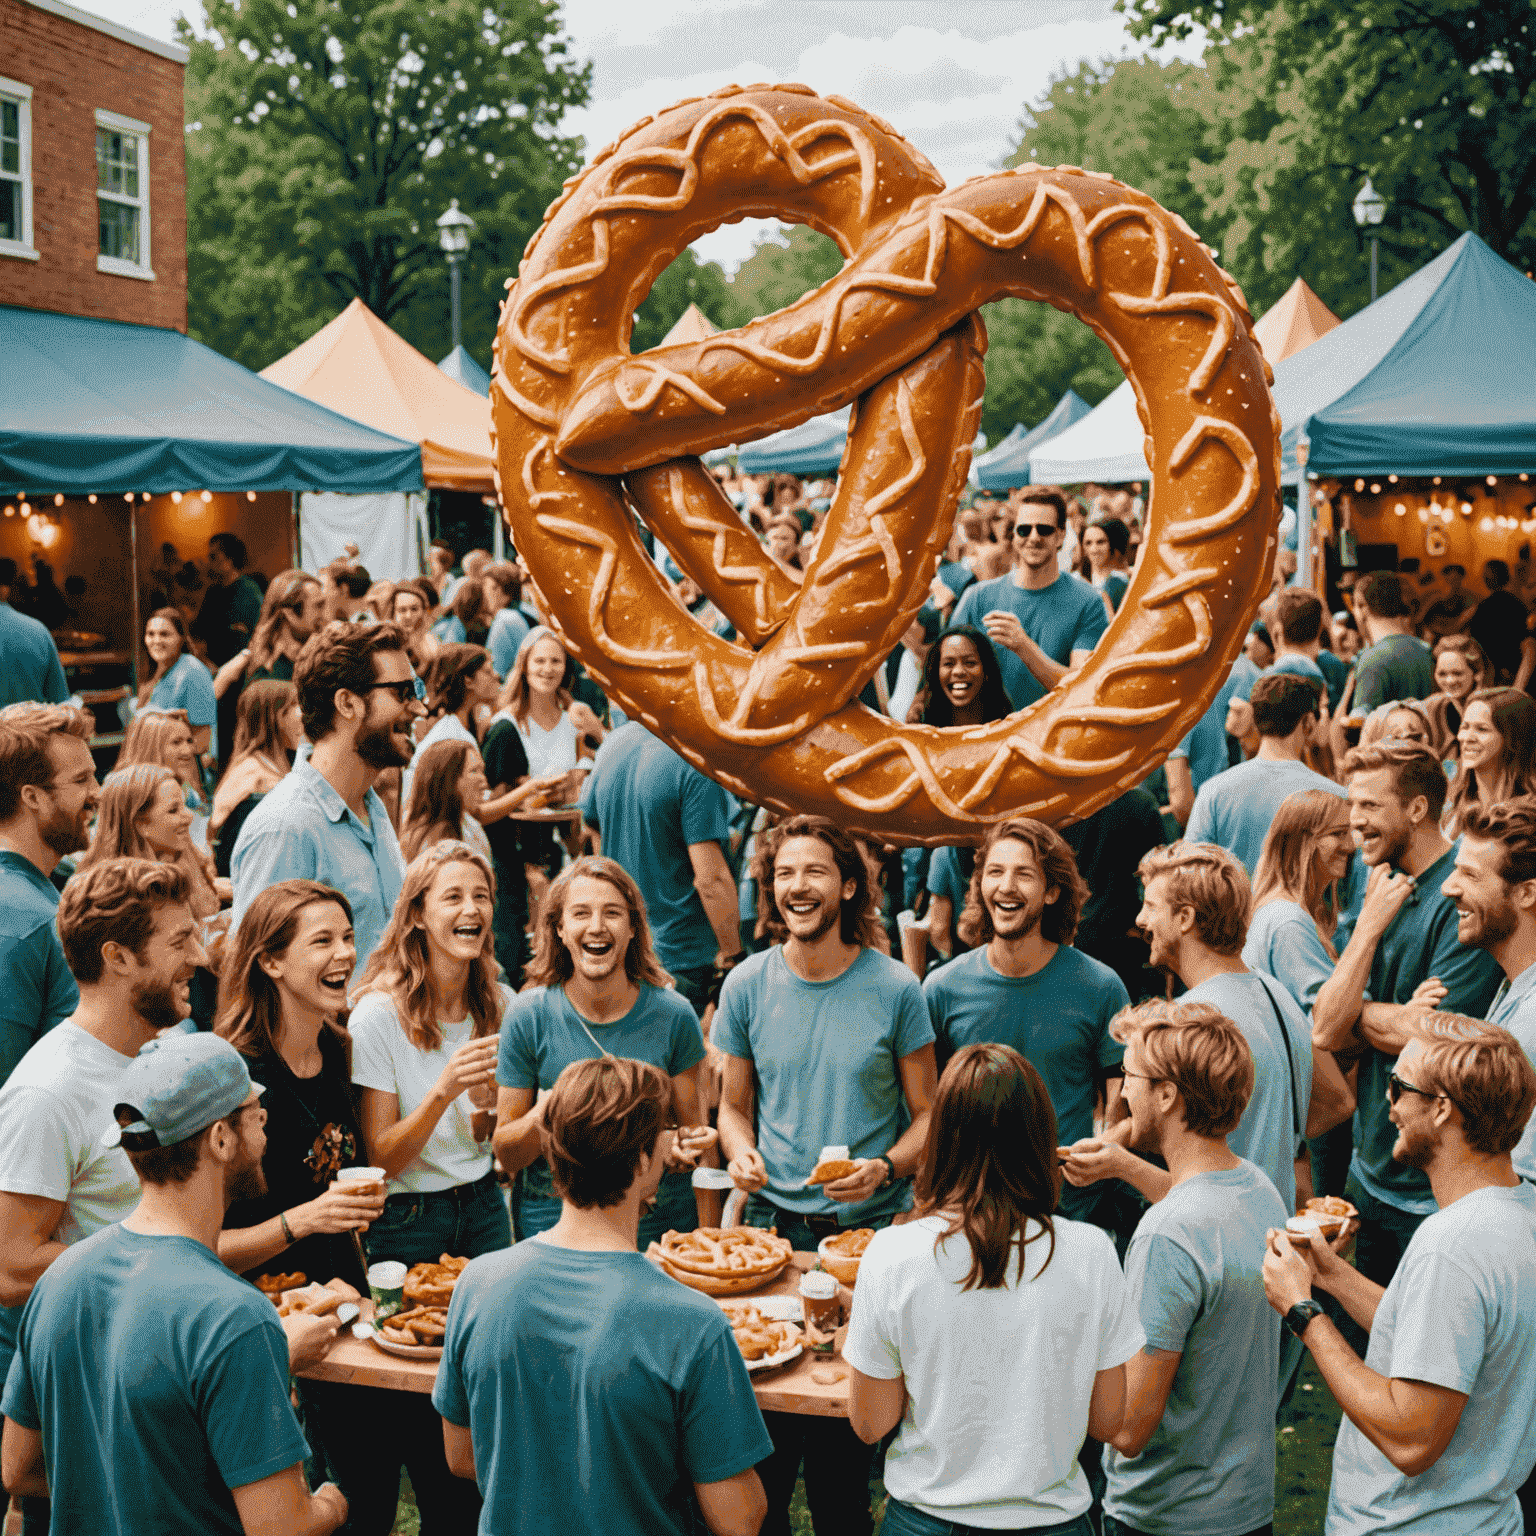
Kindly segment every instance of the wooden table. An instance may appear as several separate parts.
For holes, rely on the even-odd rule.
[[[838,1330],[833,1357],[813,1355],[807,1347],[798,1358],[779,1368],[751,1373],[756,1397],[761,1410],[844,1418],[848,1416],[848,1368],[840,1357],[846,1326]],[[299,1374],[311,1379],[430,1394],[436,1378],[438,1361],[406,1360],[387,1353],[343,1330],[323,1361]],[[755,1295],[797,1295],[799,1274],[816,1266],[815,1254],[795,1253],[791,1266],[778,1281]],[[841,1286],[838,1291],[846,1314],[853,1293]],[[813,1373],[839,1377],[830,1383],[813,1379]],[[372,1303],[362,1302],[364,1316],[371,1315]]]
[[[563,827],[559,837],[573,860],[580,855],[581,815],[579,807],[572,805],[568,807],[548,807],[523,810],[515,809],[507,814],[506,819],[529,823],[539,823]]]

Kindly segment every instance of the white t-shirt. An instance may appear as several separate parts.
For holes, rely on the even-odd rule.
[[[446,713],[437,719],[416,746],[411,763],[403,770],[401,797],[401,816],[403,820],[410,808],[410,794],[416,768],[419,764],[423,753],[431,746],[443,741],[460,740],[467,742],[478,750],[478,743],[473,733],[452,713]]]
[[[361,999],[347,1023],[353,1043],[352,1079],[357,1086],[397,1094],[401,1120],[411,1115],[431,1093],[453,1052],[471,1038],[472,1018],[440,1024],[443,1039],[436,1051],[421,1051],[407,1040],[393,1001],[383,993],[370,992]],[[476,1143],[472,1126],[473,1109],[467,1093],[461,1093],[442,1115],[418,1157],[387,1183],[389,1194],[436,1192],[476,1181],[492,1170],[491,1142]],[[503,1013],[513,998],[509,989],[502,986]]]
[[[576,766],[578,754],[577,734],[568,713],[563,713],[553,729],[546,731],[529,716],[524,726],[519,727],[529,765],[530,776],[536,778],[568,771]]]
[[[909,1401],[896,1440],[886,1455],[887,1492],[939,1520],[998,1530],[1067,1522],[1090,1509],[1090,1489],[1077,1457],[1086,1436],[1090,1401],[1096,1373],[1123,1364],[1144,1345],[1142,1330],[1110,1238],[1097,1227],[1054,1217],[1055,1252],[1046,1265],[1050,1238],[1037,1236],[1026,1247],[1026,1280],[1020,1285],[1013,1260],[1005,1288],[961,1290],[972,1260],[968,1243],[959,1235],[934,1246],[947,1223],[936,1216],[877,1232],[863,1258],[844,1353],[845,1361],[866,1375],[884,1380],[904,1376]]]
[[[128,1215],[139,1201],[141,1185],[123,1148],[102,1146],[101,1137],[114,1122],[113,1109],[119,1098],[119,1083],[130,1061],[67,1018],[39,1039],[18,1064],[0,1092],[0,1191],[63,1202],[66,1208],[52,1237],[69,1246]]]

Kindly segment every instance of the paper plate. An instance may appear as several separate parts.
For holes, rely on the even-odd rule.
[[[376,1329],[370,1328],[367,1335],[371,1342],[383,1352],[405,1359],[431,1361],[440,1360],[443,1353],[443,1347],[422,1345],[410,1346],[403,1345],[384,1339]]]
[[[750,1303],[765,1317],[774,1321],[791,1322],[798,1326],[803,1326],[803,1313],[799,1297],[781,1296],[755,1299]],[[754,1361],[744,1361],[749,1373],[774,1368],[795,1359],[803,1352],[803,1344],[798,1341],[790,1347],[776,1354],[762,1357]]]

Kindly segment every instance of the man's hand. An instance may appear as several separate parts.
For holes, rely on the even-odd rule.
[[[1112,1138],[1084,1138],[1067,1148],[1058,1148],[1058,1155],[1062,1156],[1064,1178],[1075,1187],[1085,1187],[1108,1178],[1121,1178],[1134,1160],[1134,1156]]]
[[[753,1146],[731,1160],[727,1169],[736,1187],[749,1193],[764,1187],[768,1181],[765,1163],[758,1149]]]
[[[699,1158],[718,1142],[718,1131],[707,1125],[685,1125],[678,1128],[666,1161],[667,1168],[671,1171],[690,1171],[697,1167]]]
[[[882,1158],[856,1159],[856,1172],[842,1179],[822,1185],[823,1190],[827,1197],[841,1203],[860,1203],[870,1198],[888,1182],[890,1171]]]
[[[334,1313],[318,1316],[303,1312],[293,1312],[280,1320],[288,1340],[290,1356],[290,1371],[300,1373],[324,1359],[338,1333],[339,1325]]]
[[[1266,1297],[1272,1307],[1283,1317],[1299,1302],[1311,1299],[1315,1261],[1297,1251],[1284,1231],[1276,1229],[1268,1233],[1270,1246],[1261,1265]]]
[[[1028,638],[1018,617],[1012,613],[1004,610],[993,610],[983,616],[983,626],[993,643],[1001,646],[1022,659],[1028,642]]]
[[[1448,993],[1448,988],[1436,977],[1430,977],[1421,982],[1416,988],[1405,1006],[1433,1010],[1438,1009]]]

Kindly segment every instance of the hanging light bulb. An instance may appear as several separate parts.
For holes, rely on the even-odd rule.
[[[89,493],[87,499],[89,504],[93,505],[97,504],[98,497],[96,493]]]
[[[6,517],[14,517],[16,514],[16,507],[12,504],[5,505],[3,515]]]
[[[1376,495],[1381,493],[1381,487],[1379,483],[1372,483],[1370,487],[1371,494]]]
[[[62,493],[55,493],[53,500],[55,506],[62,506],[65,498]]]
[[[256,498],[256,492],[248,490],[246,493],[247,502],[255,502]]]
[[[180,505],[183,499],[183,493],[179,491],[175,491],[171,493],[171,499],[173,504]]]
[[[1387,478],[1389,484],[1396,484],[1398,480],[1398,476],[1395,474],[1389,474]]]
[[[1493,532],[1495,527],[1493,518],[1485,516],[1479,523],[1479,531],[1486,533]]]
[[[212,496],[208,490],[203,490],[200,494],[202,501],[206,504],[211,502]]]
[[[1399,502],[1394,505],[1394,511],[1395,515],[1402,517],[1406,515],[1407,509],[1406,504]]]
[[[1421,507],[1418,511],[1418,518],[1422,524],[1428,524],[1432,513],[1428,507]]]
[[[1437,486],[1441,484],[1441,478],[1439,475],[1432,477],[1432,484]]]
[[[1490,474],[1486,476],[1486,484],[1489,486],[1495,486],[1497,482],[1496,476]]]

